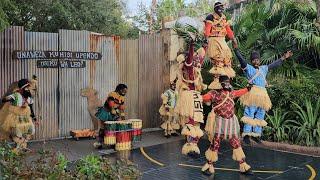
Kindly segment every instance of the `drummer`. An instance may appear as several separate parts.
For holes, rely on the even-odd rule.
[[[104,122],[109,121],[114,121],[125,120],[125,114],[124,112],[125,108],[124,103],[125,99],[124,96],[126,95],[128,87],[124,84],[119,84],[113,92],[109,93],[107,100],[105,102],[103,107],[99,108],[97,114],[96,112],[96,117],[99,119],[100,127],[98,138],[97,137],[98,142],[95,142],[94,145],[95,148],[101,148],[103,143],[105,127],[104,129]]]

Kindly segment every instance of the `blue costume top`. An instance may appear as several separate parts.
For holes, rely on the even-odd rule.
[[[235,53],[241,65],[241,68],[245,70],[245,74],[249,81],[249,83],[253,84],[260,87],[265,88],[267,84],[266,78],[268,71],[281,65],[283,61],[282,59],[279,59],[268,65],[264,65],[260,66],[259,67],[258,69],[249,64],[246,63],[246,61],[241,54],[239,50],[240,49],[235,49]],[[259,74],[256,73],[258,72]]]
[[[254,68],[252,65],[248,64],[247,65],[245,69],[245,74],[248,79],[250,84],[253,84],[257,86],[265,88],[267,84],[266,79],[266,78],[268,71],[268,66],[266,65],[259,66],[259,69]],[[251,80],[253,81],[250,81]]]

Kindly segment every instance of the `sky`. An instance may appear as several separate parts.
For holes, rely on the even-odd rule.
[[[127,9],[128,7],[129,14],[135,14],[135,12],[136,12],[138,8],[138,4],[141,2],[147,5],[148,8],[151,5],[152,1],[153,0],[126,0],[127,4]],[[185,0],[185,3],[189,3],[195,1],[193,0]]]

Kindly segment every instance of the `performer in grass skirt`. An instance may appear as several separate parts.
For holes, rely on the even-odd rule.
[[[107,121],[113,121],[124,120],[125,118],[124,109],[125,111],[124,101],[125,103],[125,96],[127,92],[128,87],[124,84],[121,84],[117,85],[116,90],[110,93],[109,94],[107,99],[104,104],[104,106],[99,108],[96,114],[96,116],[100,121],[100,128],[97,140],[98,141],[94,143],[94,147],[97,148],[101,148],[103,143],[104,137],[105,127],[104,122]]]
[[[222,139],[227,139],[229,142],[233,150],[232,158],[239,163],[239,169],[241,173],[248,174],[252,174],[251,167],[246,163],[245,159],[245,155],[242,149],[240,139],[240,128],[238,120],[234,112],[234,99],[243,95],[247,93],[251,89],[251,85],[246,88],[238,90],[233,90],[231,85],[228,76],[219,76],[219,82],[221,83],[222,89],[218,90],[213,90],[202,96],[204,103],[212,103],[212,111],[209,113],[205,129],[211,142],[209,149],[205,152],[205,156],[207,160],[206,164],[203,166],[202,171],[207,174],[214,174],[214,164],[218,159],[218,152],[220,147],[220,143]]]

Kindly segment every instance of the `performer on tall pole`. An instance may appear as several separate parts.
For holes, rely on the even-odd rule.
[[[213,68],[209,72],[214,75],[213,82],[209,85],[208,89],[219,89],[222,87],[219,83],[219,75],[226,75],[230,78],[235,77],[235,72],[232,67],[232,53],[226,42],[225,37],[231,40],[233,44],[237,44],[236,40],[225,15],[223,14],[224,10],[224,5],[220,2],[216,2],[214,5],[214,12],[206,17],[205,22],[205,27],[204,34],[208,42],[208,46],[207,55],[211,60],[213,64]]]
[[[192,41],[188,44],[189,46],[189,51],[185,54],[181,54],[176,58],[179,63],[179,70],[177,83],[178,97],[177,104],[175,108],[175,111],[183,121],[184,126],[182,130],[181,134],[186,136],[186,142],[182,149],[182,154],[193,156],[197,156],[201,153],[197,144],[199,140],[203,135],[203,133],[200,127],[200,123],[203,123],[203,111],[201,91],[207,87],[202,83],[201,68],[201,63],[204,62],[200,59],[204,58],[204,49],[202,48],[195,53],[194,50],[194,45]]]

